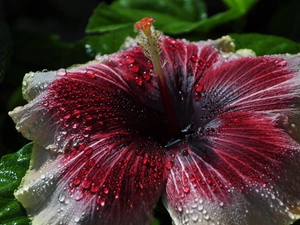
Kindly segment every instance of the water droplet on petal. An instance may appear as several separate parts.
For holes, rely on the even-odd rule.
[[[107,194],[109,193],[109,189],[108,188],[104,188],[103,191],[106,195]]]
[[[198,57],[197,55],[193,55],[191,56],[191,60],[193,63],[197,63],[199,58]]]
[[[133,63],[134,63],[135,59],[132,57],[128,55],[125,57],[125,63],[129,65]]]
[[[80,221],[80,217],[75,216],[77,217],[74,218],[74,222],[78,223]]]
[[[59,193],[58,200],[61,204],[62,203],[65,201],[65,195],[61,193],[60,195]]]
[[[203,86],[201,84],[197,84],[195,87],[195,92],[197,93],[201,93],[203,90]]]
[[[137,85],[140,86],[142,86],[143,82],[143,81],[140,77],[136,77],[136,81],[135,79]]]
[[[92,183],[90,191],[93,193],[99,192],[97,191],[100,189],[100,185],[97,183]]]
[[[183,149],[181,153],[182,155],[183,156],[188,156],[189,154],[188,150],[184,149],[184,151]]]
[[[59,69],[56,73],[57,75],[62,76],[66,75],[66,70],[64,69]]]
[[[87,178],[85,178],[82,184],[82,186],[84,189],[88,189],[91,185],[92,182],[91,179]]]
[[[206,214],[202,217],[206,220],[209,220],[210,216],[207,214]]]
[[[79,177],[75,177],[74,181],[73,179],[73,184],[76,186],[80,184],[81,182],[81,178]]]
[[[105,198],[101,198],[100,195],[97,199],[97,203],[102,206],[106,205],[105,204]]]
[[[169,170],[173,167],[174,163],[175,162],[169,161],[166,163],[166,168]]]
[[[88,71],[85,72],[85,76],[87,76],[89,78],[94,79],[96,77],[94,72],[88,70]]]
[[[190,187],[189,186],[185,186],[184,185],[183,190],[185,193],[189,193],[190,189]]]
[[[144,71],[143,74],[143,78],[147,81],[148,81],[152,78],[151,77],[150,71]]]
[[[196,208],[200,211],[204,210],[203,209],[203,205],[199,202],[201,204],[198,204],[198,208]]]
[[[199,216],[197,213],[193,213],[191,217],[194,222],[196,222],[198,220]]]
[[[283,67],[287,65],[287,62],[283,59],[278,59],[280,60],[276,60],[277,65],[281,67]]]
[[[84,153],[85,156],[90,156],[93,152],[94,151],[92,147],[90,147],[86,149]]]
[[[71,114],[66,114],[66,115],[62,117],[65,119],[69,119],[71,116]]]
[[[139,71],[139,64],[131,64],[130,63],[129,68],[132,72],[136,72],[135,73]]]
[[[83,192],[79,190],[75,193],[75,194],[74,198],[75,196],[75,200],[79,201],[80,200],[83,198]]]

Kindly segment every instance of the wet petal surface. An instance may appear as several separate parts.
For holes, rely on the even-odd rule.
[[[165,203],[176,224],[241,224],[245,225],[268,224],[284,224],[295,219],[299,212],[299,159],[298,126],[300,93],[299,67],[300,55],[255,57],[231,53],[232,43],[228,36],[215,41],[193,43],[162,36],[160,49],[161,63],[167,84],[165,88],[171,97],[170,102],[163,102],[152,63],[145,55],[143,49],[134,42],[129,48],[109,56],[105,56],[77,67],[44,73],[30,73],[24,77],[23,94],[29,103],[10,112],[18,130],[27,138],[36,142],[31,168],[16,195],[32,217],[34,224],[94,224],[151,224],[152,212],[167,183],[165,198]],[[164,111],[166,105],[173,109],[180,129],[179,135],[172,139]]]
[[[62,155],[50,152],[36,145],[33,154],[32,169],[27,174],[20,189],[16,192],[16,196],[26,209],[29,215],[33,217],[33,224],[130,224],[150,224],[152,220],[152,211],[161,195],[167,175],[165,164],[166,156],[161,147],[150,141],[147,142],[143,139],[133,138],[126,133],[115,135],[102,135],[86,143],[75,146],[68,152]]]
[[[165,203],[176,224],[286,224],[295,220],[299,212],[299,202],[300,196],[298,191],[300,187],[298,174],[300,170],[299,162],[300,150],[299,143],[295,141],[297,134],[296,126],[293,122],[299,118],[299,64],[300,58],[299,55],[290,57],[282,56],[233,59],[223,66],[217,65],[203,74],[198,83],[199,91],[195,88],[194,104],[196,117],[195,121],[197,132],[190,135],[186,142],[179,146],[179,154],[175,156],[168,181],[167,186]]]

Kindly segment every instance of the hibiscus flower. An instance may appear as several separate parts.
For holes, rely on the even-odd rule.
[[[16,124],[17,130],[34,143],[31,165],[15,195],[26,209],[34,225],[55,224],[74,224],[131,225],[151,224],[153,211],[160,197],[175,224],[228,225],[281,225],[295,221],[300,213],[300,147],[297,129],[299,123],[300,105],[300,55],[278,55],[255,57],[252,51],[248,50],[234,52],[233,42],[228,36],[215,40],[191,42],[162,35],[152,27],[153,18],[145,18],[135,24],[140,33],[138,39],[127,41],[122,50],[114,54],[103,56],[85,64],[66,69],[44,72],[31,72],[25,75],[23,83],[23,94],[28,104],[9,113]]]

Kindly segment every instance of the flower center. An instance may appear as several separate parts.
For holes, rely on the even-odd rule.
[[[136,23],[135,26],[136,29],[142,31],[139,36],[140,40],[139,43],[143,48],[147,57],[152,61],[154,73],[155,73],[162,102],[166,120],[168,128],[168,134],[170,139],[179,140],[180,136],[182,136],[179,125],[172,102],[171,96],[169,90],[164,72],[163,66],[167,63],[161,59],[160,55],[161,51],[159,45],[160,47],[160,38],[161,32],[154,30],[152,25],[155,19],[146,17]]]

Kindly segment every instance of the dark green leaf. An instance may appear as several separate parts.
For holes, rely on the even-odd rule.
[[[14,192],[20,184],[21,180],[25,174],[29,166],[31,156],[31,152],[33,144],[34,143],[30,143],[25,146],[15,153],[3,156],[0,162],[0,218],[1,224],[10,225],[10,224],[21,225],[29,225],[29,220],[26,213],[24,209],[20,204],[15,198],[13,194]]]
[[[97,32],[104,32],[111,31],[130,26],[131,28],[134,23],[144,17],[148,17],[153,16],[156,20],[155,27],[167,34],[178,34],[196,30],[201,33],[205,33],[214,28],[229,21],[236,19],[244,15],[258,0],[224,0],[224,2],[228,8],[228,10],[217,14],[207,19],[206,8],[204,2],[200,0],[178,0],[174,1],[168,0],[156,0],[152,1],[144,0],[139,1],[131,0],[117,0],[109,6],[104,3],[99,4],[90,19],[86,30],[88,33]]]
[[[187,30],[184,26],[191,24],[196,21],[198,21],[206,17],[206,12],[204,3],[200,0],[189,0],[185,1],[181,0],[156,0],[152,1],[144,0],[139,1],[129,0],[117,0],[109,6],[102,2],[96,9],[90,19],[86,31],[90,33],[93,32],[101,32],[110,31],[126,27],[133,27],[134,23],[144,17],[154,17],[157,21],[155,25],[157,28],[167,33],[179,33]]]
[[[94,59],[96,55],[100,55],[109,54],[118,51],[123,43],[125,42],[126,38],[130,36],[135,38],[136,34],[131,26],[127,28],[124,28],[116,31],[101,35],[89,36],[84,37],[82,40],[78,41],[70,51],[65,58],[63,63],[63,67],[67,67],[76,64],[86,63],[87,62]]]
[[[253,33],[249,33],[251,34],[230,34],[230,35],[234,40],[235,46],[236,44],[236,49],[246,48],[251,49],[258,55],[265,55],[290,53],[291,54],[295,54],[300,52],[300,44],[297,43],[285,38],[276,36],[269,35],[265,35]]]
[[[199,22],[196,27],[198,31],[205,33],[209,32],[210,31],[214,28],[221,25],[237,19],[245,15],[258,1],[259,0],[223,0],[228,9],[229,10],[219,13],[218,13],[205,20]]]
[[[11,54],[12,42],[9,30],[7,26],[4,22],[0,20],[0,82],[2,81],[7,68],[10,60]]]

